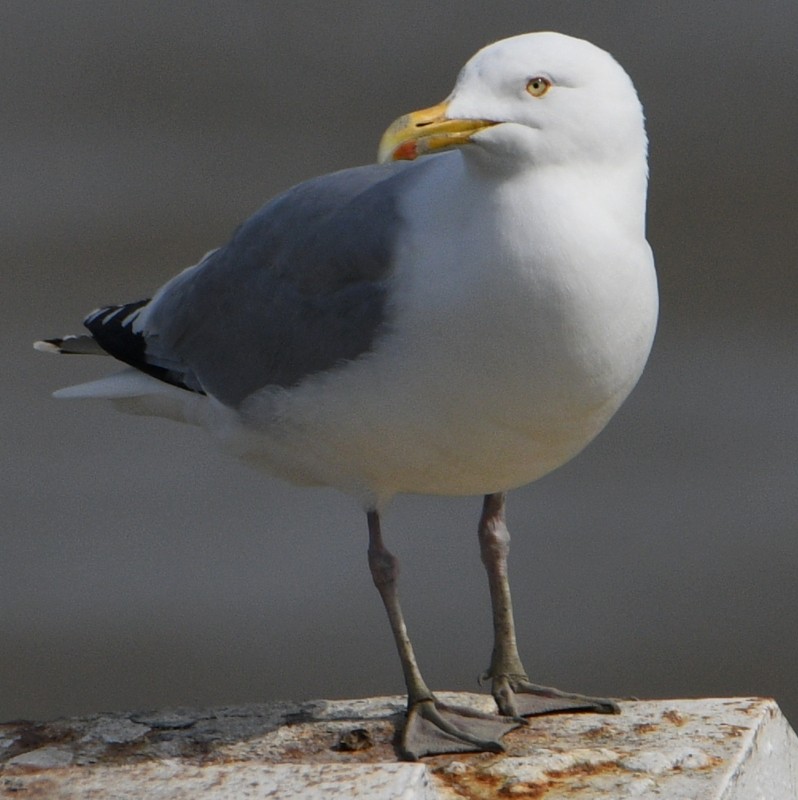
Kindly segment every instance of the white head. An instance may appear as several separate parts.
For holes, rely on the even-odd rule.
[[[409,158],[462,146],[464,157],[516,170],[525,166],[579,162],[637,162],[645,172],[646,142],[642,109],[629,76],[607,52],[583,40],[551,32],[525,34],[500,41],[482,49],[462,68],[450,97],[437,106],[399,118],[386,132],[380,146],[380,160]]]

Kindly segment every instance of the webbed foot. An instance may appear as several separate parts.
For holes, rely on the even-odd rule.
[[[499,738],[523,723],[517,719],[485,714],[468,709],[448,706],[431,699],[425,699],[412,704],[409,708],[401,740],[402,757],[408,760],[417,760],[424,756],[449,753],[472,752],[504,752]]]
[[[620,714],[620,708],[614,700],[607,698],[599,698],[564,692],[557,689],[531,683],[525,675],[499,675],[492,678],[492,693],[497,704],[500,714],[518,719],[523,717],[566,712],[588,712],[612,714]]]

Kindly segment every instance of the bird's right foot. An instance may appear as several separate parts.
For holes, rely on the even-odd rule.
[[[431,697],[411,704],[408,709],[407,716],[401,739],[401,754],[404,759],[414,761],[424,756],[450,753],[473,752],[503,752],[504,748],[498,738],[523,724],[517,719],[482,713],[468,709],[446,706]]]

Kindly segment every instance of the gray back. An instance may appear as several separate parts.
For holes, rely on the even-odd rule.
[[[399,188],[414,177],[406,162],[355,168],[317,178],[301,184],[274,199],[239,227],[229,243],[166,285],[146,312],[145,331],[147,352],[155,361],[179,365],[194,375],[200,387],[227,404],[236,405],[252,392],[267,385],[291,387],[313,373],[329,370],[370,350],[388,324],[387,289],[392,273],[392,246],[401,223],[397,199]]]

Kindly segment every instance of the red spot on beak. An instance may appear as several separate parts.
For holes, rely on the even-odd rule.
[[[416,142],[411,140],[402,143],[393,153],[392,160],[414,160],[418,155]]]

